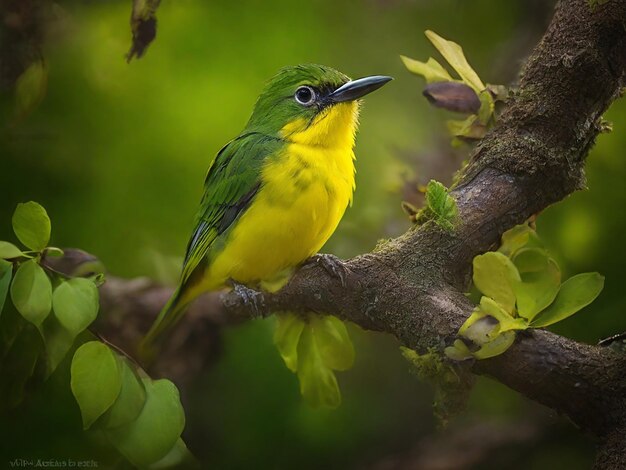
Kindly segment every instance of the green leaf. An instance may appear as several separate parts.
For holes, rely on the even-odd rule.
[[[512,330],[522,330],[528,327],[527,322],[523,319],[514,317],[503,309],[499,304],[489,297],[483,296],[480,301],[480,304],[472,313],[459,330],[459,334],[471,340],[477,344],[484,344],[490,341],[502,332]]]
[[[52,257],[60,257],[64,256],[64,251],[61,249],[57,247],[52,247],[48,246],[45,250],[45,256]]]
[[[584,273],[576,275],[570,278],[563,283],[553,303],[545,310],[531,323],[531,327],[538,328],[551,325],[569,317],[595,300],[602,290],[604,285],[604,277],[595,271],[594,273]]]
[[[25,319],[39,327],[48,315],[51,309],[52,295],[52,288],[50,280],[41,267],[37,264],[36,260],[30,260],[23,263],[21,263],[15,274],[11,288],[11,298],[16,308]]]
[[[519,272],[521,280],[513,285],[517,301],[517,310],[519,315],[527,319],[531,320],[540,312],[553,302],[559,290],[561,283],[561,272],[555,261],[549,257],[546,251],[538,248],[522,248],[513,256],[513,261]]]
[[[43,61],[35,61],[20,75],[16,82],[15,88],[16,92],[16,111],[19,117],[21,117],[29,113],[38,105],[45,95],[47,87],[47,67]]]
[[[42,206],[35,202],[31,201],[26,203],[19,203],[13,215],[12,222],[14,231],[18,239],[28,248],[35,251],[41,251],[46,247],[50,239],[51,223],[46,211]]]
[[[457,210],[456,201],[449,195],[446,187],[442,184],[432,179],[427,185],[426,200],[428,207],[434,216],[435,222],[444,228],[449,229],[453,229],[453,223],[457,215]]]
[[[508,100],[510,93],[510,88],[504,85],[492,84],[487,83],[486,88],[490,93],[496,102],[505,102]]]
[[[0,362],[0,404],[0,415],[5,416],[4,411],[14,408],[21,403],[25,396],[28,396],[28,385],[35,372],[38,358],[43,348],[41,335],[33,325],[27,324],[20,318],[23,326],[16,336]],[[19,412],[16,416],[20,416]]]
[[[487,343],[498,334],[500,328],[499,324],[496,320],[479,309],[471,315],[458,333],[470,340],[475,344],[480,345]]]
[[[493,340],[485,344],[477,351],[472,354],[477,359],[485,359],[499,355],[505,352],[515,341],[515,331],[507,331],[497,335]]]
[[[168,453],[168,454],[156,462],[148,466],[148,470],[194,469],[200,469],[201,465],[195,458],[188,449],[183,440],[179,438],[176,443]]]
[[[472,140],[479,140],[483,138],[487,131],[487,127],[481,124],[478,119],[478,116],[473,114],[463,120],[450,120],[446,121],[446,124],[449,134],[459,139],[453,139],[453,144],[460,145],[463,141]]]
[[[276,315],[277,319],[277,324],[273,338],[274,342],[286,365],[291,371],[296,372],[298,362],[297,349],[301,334],[305,326],[304,320],[299,316],[290,312],[283,312]]]
[[[321,316],[315,315],[310,320],[313,333],[321,355],[324,365],[329,368],[335,370],[346,370],[352,367],[354,361],[355,353],[353,345],[347,331],[345,324],[340,320],[332,316]]]
[[[508,257],[498,252],[487,252],[482,255],[476,256],[473,261],[473,280],[476,287],[486,296],[491,298],[500,305],[508,312],[513,312],[515,305],[515,294],[513,288],[514,283],[520,281],[519,274],[515,266]]]
[[[9,288],[10,282],[12,278],[12,270],[13,266],[12,263],[6,261],[0,258],[0,315],[1,315],[4,305]]]
[[[63,282],[54,290],[52,301],[53,310],[55,315],[59,321],[67,330],[76,335],[88,327],[96,318],[99,306],[99,298],[97,288],[93,282],[87,279],[81,278],[73,278]]]
[[[473,357],[473,355],[463,341],[459,339],[454,341],[453,345],[445,348],[444,352],[448,358],[457,361],[462,361]]]
[[[146,392],[143,383],[139,377],[133,365],[129,364],[128,359],[118,357],[121,377],[121,390],[116,400],[110,408],[104,415],[102,419],[102,424],[109,429],[128,424],[136,419],[143,409],[146,399]]]
[[[43,333],[46,355],[46,368],[45,377],[52,375],[71,349],[77,336],[65,329],[54,316],[49,316],[43,325]]]
[[[486,126],[489,122],[494,113],[495,109],[495,104],[492,96],[490,92],[484,89],[478,96],[481,104],[480,108],[478,112],[478,118],[480,123]]]
[[[486,88],[479,77],[466,60],[462,48],[458,44],[441,37],[432,31],[428,30],[424,33],[435,47],[455,70],[466,84],[474,89],[478,94]]]
[[[7,259],[18,258],[26,255],[16,246],[8,242],[4,241],[0,241],[0,259]]]
[[[480,308],[481,312],[494,318],[499,322],[499,329],[497,335],[505,331],[514,330],[523,330],[528,328],[528,324],[526,320],[522,318],[514,318],[510,313],[505,311],[501,306],[491,298],[483,296],[480,302]]]
[[[156,462],[167,455],[177,442],[184,428],[185,418],[178,391],[173,383],[165,379],[155,381],[145,378],[143,382],[146,395],[145,403],[138,417],[128,424],[106,431],[107,436],[119,451],[123,455],[134,465],[141,468]]]
[[[339,388],[333,371],[325,365],[314,335],[311,326],[307,325],[302,332],[298,347],[298,365],[297,367],[301,393],[307,403],[313,407],[326,406],[333,408],[339,406],[341,399]]]
[[[520,224],[505,232],[502,236],[501,245],[498,251],[510,257],[514,255],[516,251],[524,247],[542,248],[543,246],[539,238],[534,230],[526,224]]]
[[[472,126],[477,119],[477,115],[471,115],[463,120],[450,120],[446,121],[446,125],[448,130],[448,133],[453,136],[466,136],[470,134]]]
[[[113,352],[104,344],[97,341],[92,341],[82,345],[74,355],[71,367],[71,388],[80,408],[83,420],[83,425],[86,430],[116,401],[121,389],[121,376],[117,360]]]
[[[455,81],[440,63],[431,57],[427,62],[423,62],[412,59],[402,55],[400,57],[405,66],[411,73],[423,76],[427,83]]]

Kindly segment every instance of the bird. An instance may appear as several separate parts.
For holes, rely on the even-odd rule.
[[[252,113],[243,131],[220,150],[210,166],[204,182],[204,192],[195,221],[195,227],[189,240],[178,287],[160,313],[142,342],[141,349],[147,351],[153,350],[184,313],[188,305],[202,293],[229,287],[258,288],[272,292],[282,288],[296,268],[315,256],[335,230],[352,200],[355,184],[355,142],[361,98],[385,85],[393,77],[376,75],[353,80],[331,67],[313,64],[283,67],[267,84],[255,103]],[[328,255],[319,255],[318,260],[335,272],[338,259]]]

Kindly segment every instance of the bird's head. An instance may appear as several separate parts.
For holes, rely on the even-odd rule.
[[[259,97],[247,126],[247,131],[256,131],[271,135],[275,135],[288,141],[309,145],[324,146],[353,145],[358,117],[358,99],[379,88],[393,78],[385,76],[371,76],[352,81],[345,75],[329,67],[310,64],[282,68],[269,82]]]

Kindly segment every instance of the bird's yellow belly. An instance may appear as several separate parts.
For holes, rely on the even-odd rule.
[[[229,278],[245,284],[251,284],[262,281],[273,281],[317,252],[333,233],[350,201],[354,184],[351,150],[349,156],[337,155],[350,160],[349,176],[333,174],[329,170],[336,170],[333,164],[329,167],[311,163],[311,157],[319,159],[321,155],[308,155],[301,148],[297,153],[288,155],[273,167],[269,165],[264,174],[264,183],[254,201],[238,221],[225,242],[224,249],[209,265],[206,279],[211,285],[206,288],[221,287]],[[336,156],[326,151],[323,156],[325,160]]]

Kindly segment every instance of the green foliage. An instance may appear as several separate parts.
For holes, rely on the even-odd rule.
[[[121,454],[136,466],[161,465],[158,461],[163,458],[172,465],[189,460],[189,454],[180,437],[184,423],[184,414],[175,385],[165,380],[153,381],[136,366],[85,331],[97,317],[99,306],[98,284],[102,277],[102,267],[98,261],[77,250],[71,250],[73,257],[82,255],[85,259],[71,277],[49,268],[45,261],[46,257],[63,256],[63,250],[48,246],[51,223],[44,208],[36,203],[30,202],[18,206],[12,218],[16,237],[32,252],[24,252],[10,242],[0,242],[0,313],[3,309],[9,289],[14,307],[2,319],[0,350],[0,369],[3,379],[0,389],[0,402],[3,410],[16,407],[22,400],[28,382],[43,383],[56,371],[70,351],[75,349],[70,366],[70,388],[80,410],[84,428],[104,433]]]
[[[597,273],[583,273],[574,276],[565,281],[562,285],[553,303],[540,314],[536,319],[531,322],[531,327],[543,327],[551,325],[569,317],[595,300],[602,290],[604,285],[604,277]]]
[[[600,293],[604,284],[604,277],[595,272],[576,275],[561,284],[561,272],[555,260],[551,258],[532,229],[527,225],[520,225],[503,234],[500,251],[487,253],[475,257],[473,263],[474,271],[473,275],[474,285],[484,294],[476,308],[459,330],[459,339],[445,349],[446,356],[454,360],[462,360],[470,358],[483,359],[501,354],[511,346],[515,339],[515,331],[548,326],[569,317],[592,302]]]
[[[98,297],[98,291],[96,285],[90,280],[82,278],[74,278],[66,281],[62,281],[54,291],[52,299],[52,304],[55,315],[63,327],[74,335],[77,335],[88,327],[96,318],[99,306]]]
[[[0,315],[1,315],[7,295],[12,276],[13,265],[10,263],[0,258]]]
[[[449,195],[448,190],[444,185],[432,179],[427,185],[426,198],[427,207],[431,216],[436,223],[445,229],[450,230],[453,228],[453,224],[457,216],[457,209],[456,202],[453,197]]]
[[[438,61],[431,57],[425,62],[423,62],[409,58],[405,56],[401,55],[401,59],[408,70],[414,74],[423,76],[428,84],[440,82],[453,82],[454,80],[448,72]]]
[[[52,286],[49,278],[36,260],[32,259],[20,264],[16,272],[11,285],[11,297],[14,305],[21,315],[27,320],[36,326],[40,326],[46,318],[50,312],[52,304]]]
[[[513,285],[521,279],[515,266],[509,258],[498,252],[489,252],[482,255],[476,256],[473,261],[473,280],[476,287],[485,295],[493,299],[503,307],[506,312],[512,312],[515,306],[516,299]]]
[[[43,336],[45,348],[45,377],[47,378],[54,373],[59,365],[64,359],[75,343],[76,335],[66,329],[62,326],[54,315],[50,315],[43,325]]]
[[[42,251],[47,245],[50,239],[51,227],[51,222],[45,209],[36,202],[30,201],[30,202],[18,204],[13,216],[12,221],[14,231],[18,239],[28,248],[35,251]]]
[[[133,365],[129,364],[128,359],[117,357],[119,366],[121,386],[120,391],[114,403],[107,411],[103,417],[102,424],[107,429],[111,429],[128,424],[137,419],[144,406],[146,398],[146,392],[143,382],[138,373]]]
[[[3,349],[0,364],[0,399],[0,415],[4,412],[12,409],[22,402],[28,384],[34,372],[40,355],[43,348],[41,336],[37,328],[27,322],[15,311],[11,310],[5,313],[3,320],[4,325],[11,323],[13,331],[19,331],[14,337],[4,341],[0,345]]]
[[[121,378],[118,363],[113,352],[105,345],[97,341],[91,341],[81,346],[76,352],[73,358],[71,368],[71,388],[80,408],[84,427],[87,430],[115,401],[121,390]]]
[[[8,242],[0,241],[0,258],[4,259],[8,259],[17,258],[25,256],[25,254],[16,246]]]
[[[431,57],[425,62],[418,61],[404,56],[400,56],[407,70],[417,75],[423,76],[428,84],[441,82],[462,83],[471,88],[475,95],[466,98],[480,101],[480,106],[477,112],[473,113],[470,106],[459,106],[455,100],[449,100],[451,107],[446,106],[446,99],[433,104],[457,112],[465,111],[471,115],[463,120],[451,120],[447,122],[448,131],[453,137],[453,144],[457,145],[462,140],[474,140],[481,139],[495,122],[495,100],[505,100],[507,94],[500,85],[485,85],[466,59],[462,47],[456,43],[443,38],[432,31],[428,30],[424,34],[459,76],[460,80],[454,79],[440,63]],[[452,87],[448,93],[454,93]]]
[[[530,228],[527,224],[521,224],[512,228],[504,233],[501,238],[501,244],[498,250],[498,252],[502,253],[508,257],[510,257],[518,250],[523,247],[529,248],[533,247],[537,247],[541,248],[543,246],[535,231]]]
[[[326,406],[333,408],[337,407],[341,402],[340,392],[334,372],[330,368],[325,365],[318,341],[311,327],[305,327],[300,339],[298,346],[298,377],[300,384],[300,391],[306,402],[313,407]]]
[[[561,285],[561,271],[556,262],[551,258],[545,250],[538,248],[524,248],[515,252],[513,259],[515,266],[519,273],[520,279],[513,283],[513,287],[517,301],[517,311],[520,316],[528,320],[532,319],[554,301]]]
[[[48,257],[53,257],[55,258],[64,256],[64,251],[59,248],[55,247],[46,247],[44,251],[43,249],[43,254]]]
[[[477,359],[485,359],[499,355],[503,353],[514,343],[515,335],[513,331],[507,331],[499,334],[485,344],[479,349],[473,353],[473,357]]]
[[[297,372],[298,357],[297,350],[301,334],[305,327],[306,323],[298,315],[288,312],[277,314],[277,324],[273,338],[275,344],[288,369],[293,372]]]
[[[109,440],[125,458],[138,467],[145,467],[158,461],[167,455],[177,443],[184,427],[185,419],[177,388],[168,380],[152,380],[134,365],[115,353],[106,345],[98,341],[91,341],[82,345],[74,355],[71,367],[71,389],[79,405],[85,429],[92,427],[103,430]]]
[[[350,369],[354,363],[355,353],[354,348],[347,331],[345,324],[340,320],[332,316],[318,316],[311,317],[310,323],[315,336],[324,365],[329,368],[334,370],[343,371]]]
[[[478,75],[469,64],[465,56],[462,48],[458,44],[443,38],[432,31],[428,30],[424,33],[430,41],[446,60],[454,69],[461,78],[462,81],[474,89],[476,93],[480,93],[485,87]]]
[[[145,392],[145,402],[136,419],[128,423],[106,431],[106,435],[116,447],[133,465],[142,468],[154,463],[165,457],[176,444],[179,439],[185,424],[185,418],[177,389],[173,383],[165,379],[153,381],[145,377],[142,381]]]
[[[274,341],[287,367],[298,375],[301,393],[307,403],[314,407],[325,406],[333,408],[339,406],[341,399],[340,392],[334,372],[336,370],[346,370],[353,366],[354,358],[354,349],[346,328],[343,322],[332,316],[311,315],[306,320],[295,314],[287,312],[278,314],[277,327],[274,334]]]
[[[13,228],[17,238],[32,252],[25,252],[10,242],[0,241],[0,257],[11,261],[8,266],[1,259],[0,300],[6,296],[6,288],[10,282],[11,298],[16,309],[25,319],[37,327],[44,340],[45,378],[53,373],[73,345],[78,334],[89,326],[96,318],[99,303],[96,284],[100,280],[95,277],[88,279],[76,277],[68,277],[50,269],[44,262],[45,257],[63,256],[63,251],[58,248],[46,246],[51,236],[51,223],[46,211],[42,206],[32,201],[18,205],[12,217]],[[49,315],[52,310],[54,315]]]

